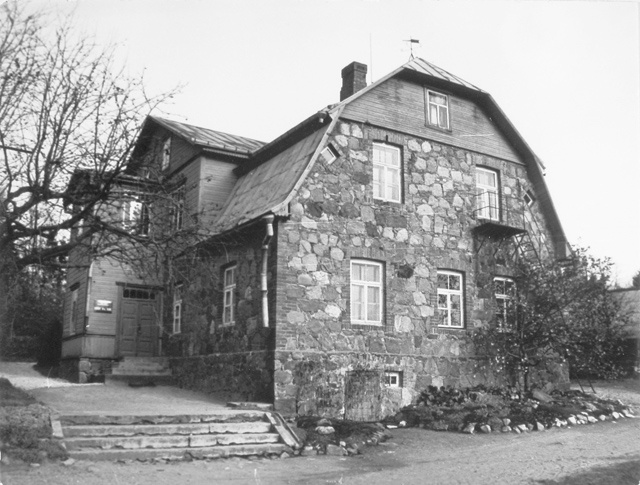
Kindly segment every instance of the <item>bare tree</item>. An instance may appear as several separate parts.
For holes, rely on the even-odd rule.
[[[114,230],[122,235],[131,234],[99,217],[87,217],[97,214],[96,209],[109,203],[109,194],[123,177],[144,117],[174,93],[151,97],[145,92],[142,77],[130,77],[116,67],[113,48],[100,49],[90,39],[76,35],[70,19],[54,30],[48,26],[48,18],[40,13],[30,14],[14,0],[0,6],[0,165],[0,309],[0,324],[6,313],[6,295],[12,278],[25,268],[57,263],[74,247],[96,239],[94,235]],[[118,245],[117,238],[99,237],[101,247],[92,245],[94,251],[109,251],[109,245]],[[78,180],[91,181],[89,190],[68,189],[73,176]],[[77,237],[70,238],[70,230],[82,221],[85,228]]]

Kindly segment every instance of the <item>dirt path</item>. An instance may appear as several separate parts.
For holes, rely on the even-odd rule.
[[[541,483],[637,485],[640,481],[640,419],[627,419],[616,423],[612,422],[522,435],[466,435],[455,433],[440,433],[418,429],[394,430],[394,440],[368,450],[367,454],[352,458],[341,458],[320,456],[270,460],[266,459],[250,460],[236,458],[209,462],[180,462],[165,464],[133,463],[77,462],[73,465],[49,464],[34,468],[22,465],[4,466],[2,472],[2,485],[61,485],[72,484],[103,485],[220,484],[397,484],[502,484]]]

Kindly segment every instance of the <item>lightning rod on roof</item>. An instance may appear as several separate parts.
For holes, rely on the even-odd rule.
[[[414,44],[420,44],[420,41],[411,37],[408,39],[403,41],[409,43],[410,49],[410,59],[408,60],[412,60],[414,59],[414,55],[413,48]]]

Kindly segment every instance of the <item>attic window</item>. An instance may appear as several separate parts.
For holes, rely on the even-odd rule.
[[[449,117],[448,96],[433,91],[427,90],[427,119],[429,125],[444,129],[449,129]]]
[[[535,196],[531,190],[527,190],[523,198],[528,207],[532,207],[536,200]]]
[[[338,158],[339,154],[335,148],[330,144],[329,144],[321,151],[320,155],[326,164],[329,165],[331,164]]]
[[[171,146],[171,138],[169,137],[164,141],[163,146],[162,153],[161,170],[164,170],[168,168],[170,160]]]

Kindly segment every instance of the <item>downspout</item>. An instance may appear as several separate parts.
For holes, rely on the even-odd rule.
[[[262,256],[261,279],[262,311],[262,315],[263,327],[268,328],[269,326],[268,290],[267,282],[268,262],[268,250],[270,241],[274,234],[273,228],[274,214],[270,214],[263,217],[263,219],[266,225],[266,233],[262,243]]]

